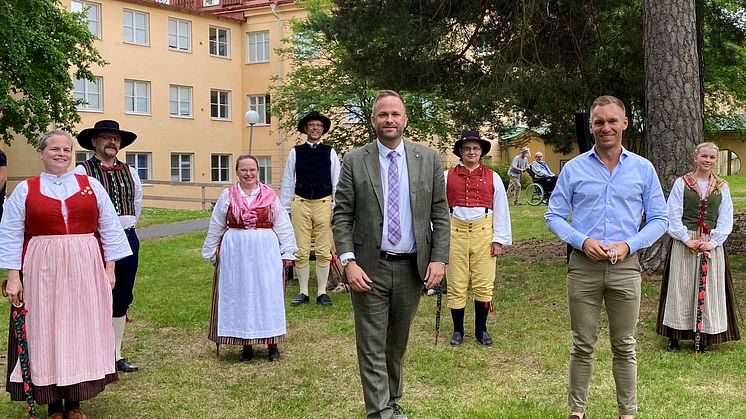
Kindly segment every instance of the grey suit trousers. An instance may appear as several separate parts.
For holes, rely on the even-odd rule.
[[[374,271],[367,273],[372,281],[370,292],[352,292],[352,301],[354,313],[357,351],[367,416],[370,419],[390,419],[393,414],[391,406],[402,396],[403,384],[403,361],[409,337],[410,327],[418,306],[423,284],[418,272],[416,261],[389,261],[380,259]]]

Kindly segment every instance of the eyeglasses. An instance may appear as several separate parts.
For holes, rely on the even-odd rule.
[[[121,137],[117,135],[103,134],[95,137],[95,139],[103,140],[103,141],[107,142],[112,141],[117,142],[121,142]]]
[[[476,146],[472,147],[461,147],[461,149],[463,152],[467,152],[474,151],[474,152],[481,151],[481,147],[479,146]]]
[[[325,125],[321,122],[310,122],[305,125],[308,127],[322,127]]]

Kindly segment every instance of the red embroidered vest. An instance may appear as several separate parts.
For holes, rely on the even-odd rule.
[[[264,228],[273,228],[273,223],[270,216],[271,206],[256,208],[257,220],[256,227],[257,229]],[[237,220],[233,214],[233,206],[229,205],[227,213],[227,225],[229,228],[240,229],[249,229],[249,227],[244,224],[243,220]]]
[[[446,194],[449,207],[459,206],[462,207],[473,207],[492,208],[494,195],[493,172],[481,164],[475,170],[470,171],[462,165],[458,165],[448,171],[447,186]]]

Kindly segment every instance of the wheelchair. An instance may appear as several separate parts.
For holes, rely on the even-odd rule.
[[[530,168],[527,168],[527,172],[532,179],[532,183],[525,188],[525,198],[527,203],[532,206],[537,206],[543,204],[548,205],[549,200],[552,190],[547,191],[543,185],[539,182],[534,173]]]

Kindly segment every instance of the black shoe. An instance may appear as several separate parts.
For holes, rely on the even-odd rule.
[[[249,346],[245,346],[247,347],[244,347],[240,356],[240,362],[246,362],[250,361],[253,357],[254,354],[253,347]]]
[[[406,415],[401,407],[401,406],[396,403],[392,403],[391,407],[393,411],[393,418],[396,419],[407,419],[407,415]]]
[[[269,348],[267,357],[270,362],[274,362],[279,360],[280,358],[280,353],[278,348]]]
[[[450,341],[451,346],[457,346],[462,344],[463,342],[463,333],[459,332],[454,332]]]
[[[138,366],[127,361],[127,360],[123,358],[116,361],[116,370],[119,371],[127,373],[134,372],[138,371]]]
[[[668,343],[667,347],[667,351],[670,352],[676,352],[680,350],[679,340],[671,338]]]
[[[298,293],[295,297],[294,296],[291,302],[292,306],[297,306],[299,305],[308,303],[310,300],[308,296],[302,293]]]
[[[316,302],[318,304],[325,306],[332,306],[333,304],[331,298],[326,294],[322,294],[317,297]]]
[[[489,346],[493,344],[493,340],[489,333],[485,330],[480,332],[476,335],[478,342],[484,345]]]
[[[709,352],[709,347],[706,345],[702,343],[700,343],[699,347],[700,347],[699,351],[700,353]]]

